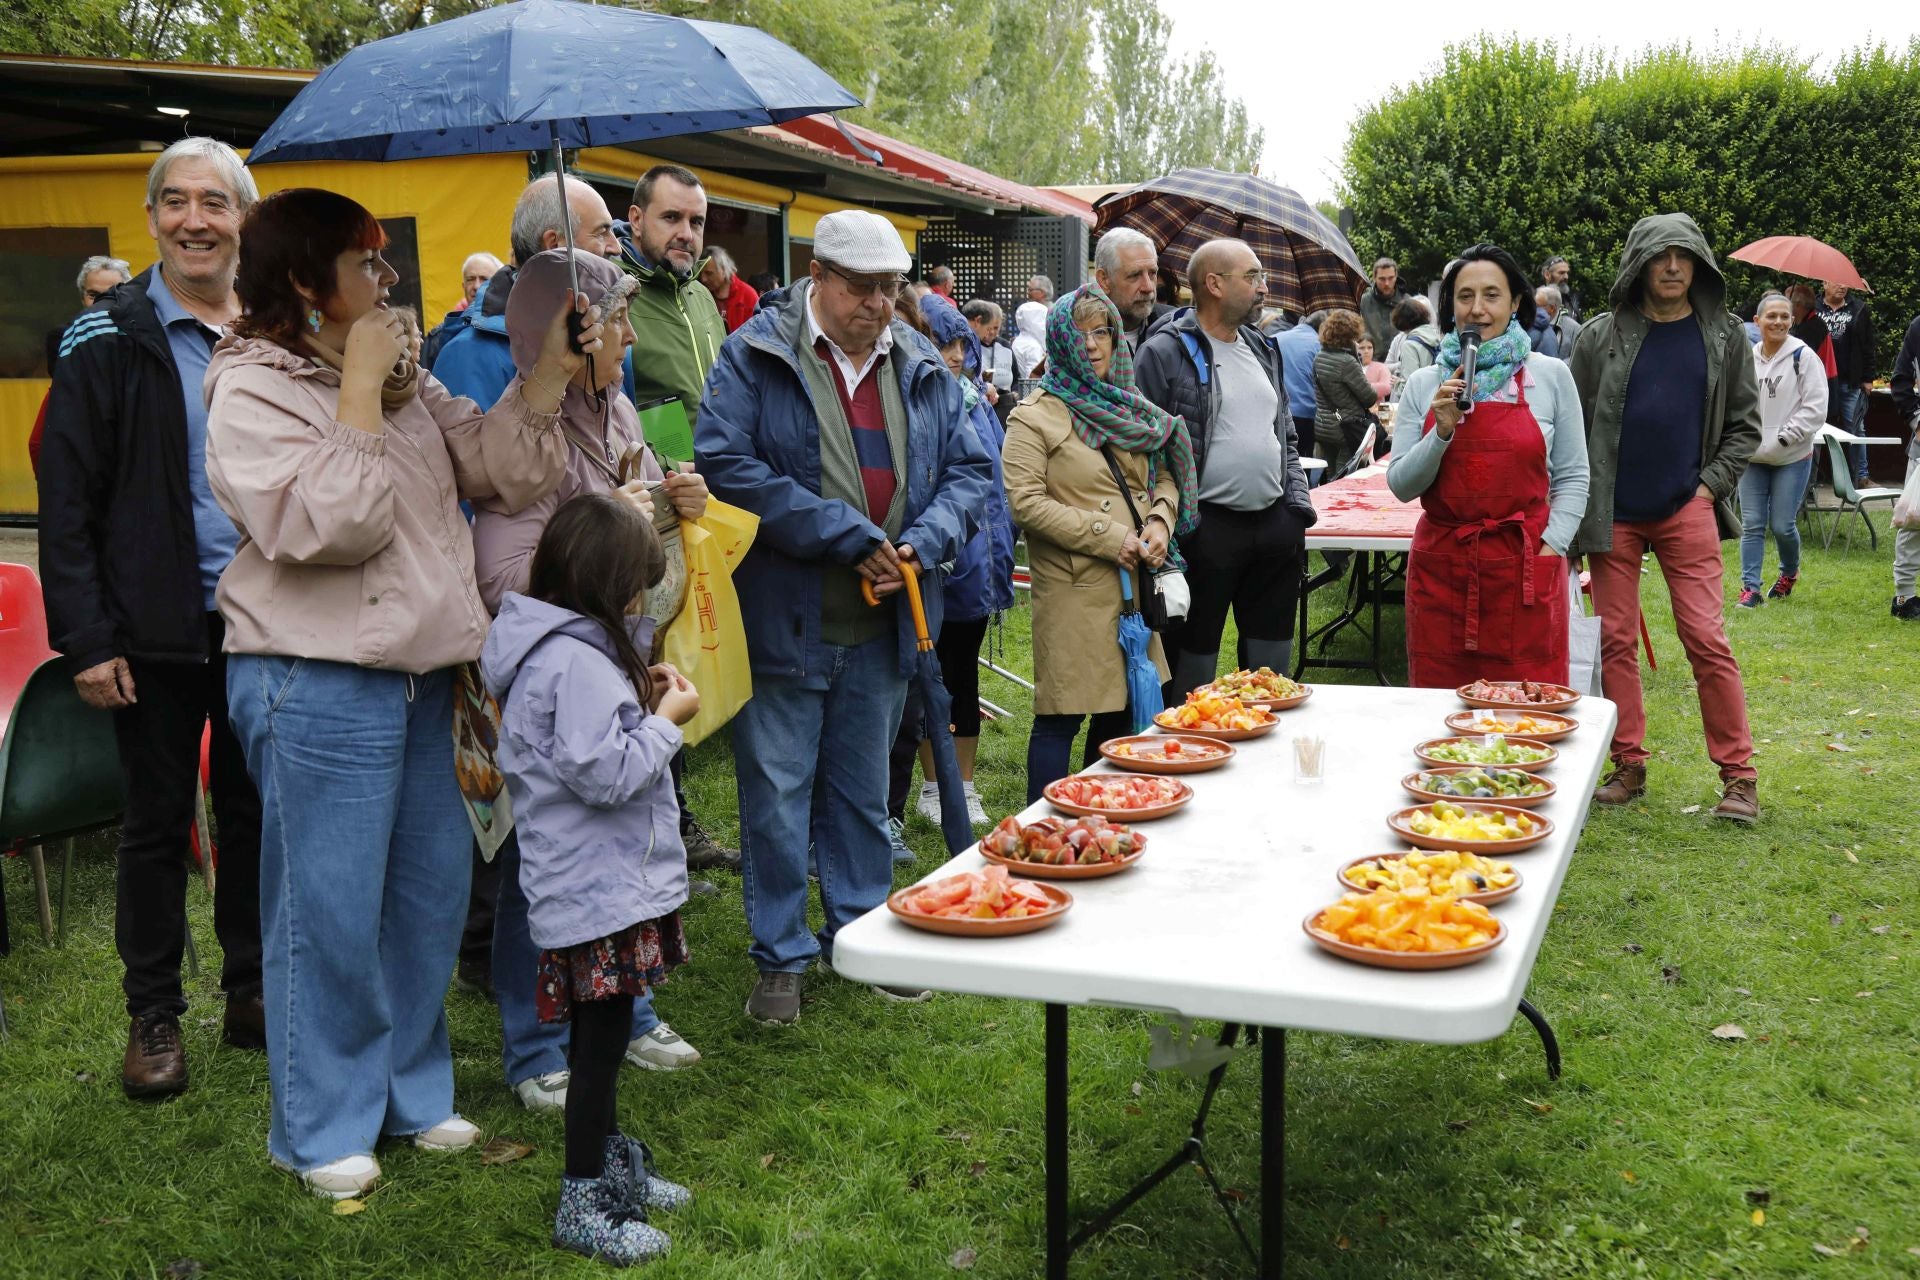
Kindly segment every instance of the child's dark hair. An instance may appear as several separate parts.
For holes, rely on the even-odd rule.
[[[628,502],[610,494],[582,494],[562,504],[546,526],[532,559],[528,590],[530,596],[590,618],[607,630],[620,665],[625,669],[643,703],[650,702],[651,682],[645,655],[638,653],[625,623],[629,605],[641,593],[659,584],[666,572],[665,551],[650,521]]]

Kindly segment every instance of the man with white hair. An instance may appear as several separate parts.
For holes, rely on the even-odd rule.
[[[215,586],[238,546],[239,534],[213,497],[205,471],[207,417],[202,387],[213,347],[242,309],[234,290],[241,222],[259,193],[238,154],[213,138],[188,137],[163,150],[150,169],[145,207],[159,262],[97,300],[66,331],[54,372],[40,472],[40,558],[50,642],[65,657],[83,702],[112,713],[126,798],[118,855],[115,932],[130,1023],[121,1074],[127,1096],[152,1099],[184,1091],[189,1075],[178,1021],[186,1008],[179,970],[186,937],[186,877],[203,730],[211,723],[212,796],[220,843],[214,924],[223,950],[224,1040],[240,1048],[264,1049],[259,902],[260,803],[228,719],[223,624],[215,605]]]
[[[908,610],[887,599],[877,609],[862,603],[862,582],[883,598],[903,587],[902,563],[932,567],[952,560],[977,529],[995,474],[967,417],[962,389],[932,345],[893,314],[912,261],[894,225],[868,210],[844,210],[819,220],[808,278],[766,300],[752,319],[723,345],[696,428],[696,448],[714,496],[753,511],[761,520],[755,540],[735,572],[736,588],[753,605],[744,615],[755,694],[732,722],[742,832],[743,894],[758,980],[745,1006],[749,1019],[787,1025],[799,1016],[802,972],[830,948],[839,929],[883,902],[891,885],[886,762],[918,654]],[[808,929],[808,844],[816,846],[824,925],[817,935]],[[922,588],[929,625],[938,628],[943,606],[939,574],[928,572]],[[923,1001],[925,990],[875,986],[888,1000]]]
[[[1049,277],[1043,274],[1037,274],[1031,277],[1027,285],[1027,300],[1049,307],[1055,298],[1055,286]]]
[[[1159,276],[1158,252],[1153,242],[1141,232],[1128,227],[1114,227],[1101,236],[1094,255],[1096,282],[1115,304],[1121,314],[1124,333],[1130,351],[1137,352],[1141,342],[1163,317],[1172,313],[1175,308],[1157,301]]]
[[[104,255],[93,255],[86,259],[79,271],[76,282],[84,307],[90,307],[113,288],[133,278],[130,264],[124,260]]]
[[[708,246],[708,259],[698,278],[712,295],[721,311],[726,330],[729,334],[745,323],[757,308],[760,295],[758,290],[739,277],[735,261],[728,250],[718,244]]]
[[[1563,310],[1563,296],[1560,289],[1553,285],[1541,285],[1535,290],[1536,314],[1534,326],[1529,335],[1534,352],[1565,360],[1570,358],[1574,341],[1582,327]]]
[[[471,304],[479,288],[495,275],[504,264],[492,253],[481,251],[469,255],[462,264],[463,307]]]

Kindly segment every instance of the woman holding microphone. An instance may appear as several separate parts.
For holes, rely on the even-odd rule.
[[[1584,512],[1589,486],[1583,414],[1569,370],[1562,361],[1532,353],[1527,335],[1535,308],[1531,288],[1515,259],[1505,250],[1484,242],[1465,251],[1442,279],[1438,321],[1443,337],[1436,363],[1408,376],[1397,415],[1388,485],[1403,502],[1419,498],[1424,511],[1415,531],[1407,572],[1406,617],[1410,686],[1455,687],[1480,679],[1567,682],[1569,662],[1565,550]]]

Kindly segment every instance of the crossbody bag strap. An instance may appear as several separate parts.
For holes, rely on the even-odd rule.
[[[1136,533],[1144,534],[1144,523],[1131,496],[1130,489],[1110,445],[1102,444],[1101,451],[1129,512]]]

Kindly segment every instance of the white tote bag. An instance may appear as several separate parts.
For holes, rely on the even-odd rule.
[[[1910,459],[1902,494],[1894,506],[1891,522],[1895,529],[1920,531],[1920,464]]]
[[[1602,694],[1600,670],[1601,621],[1598,616],[1586,616],[1579,570],[1570,565],[1567,583],[1569,595],[1569,674],[1571,687],[1580,692],[1598,695]]]

